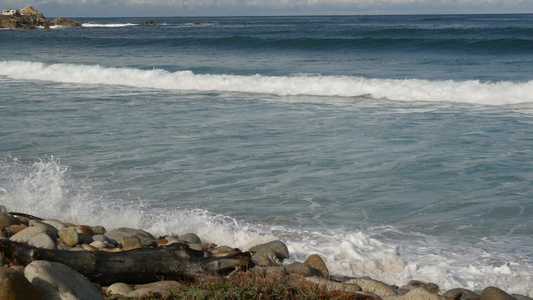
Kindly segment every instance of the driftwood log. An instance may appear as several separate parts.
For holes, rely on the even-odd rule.
[[[54,250],[38,248],[15,242],[8,239],[0,239],[0,250],[7,261],[12,264],[26,265],[36,260],[43,260],[62,263],[72,268],[85,276],[92,282],[107,285],[117,282],[132,283],[146,283],[161,280],[176,280],[191,279],[204,275],[226,275],[236,270],[253,267],[250,252],[242,252],[237,249],[227,255],[220,257],[206,257],[207,252],[192,250],[186,243],[179,243],[152,248],[142,248],[119,252]]]

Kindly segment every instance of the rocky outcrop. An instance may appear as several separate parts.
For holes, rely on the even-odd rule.
[[[82,26],[82,23],[60,17],[61,18],[57,18],[52,21],[53,24],[59,26],[72,26],[77,27]]]
[[[19,29],[36,29],[40,28],[49,29],[51,25],[72,26],[79,26],[83,25],[79,22],[72,21],[62,18],[55,19],[53,22],[49,20],[40,12],[36,9],[30,6],[20,9],[19,14],[13,15],[0,16],[0,28]]]

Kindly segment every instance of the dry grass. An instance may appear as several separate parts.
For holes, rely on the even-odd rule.
[[[286,276],[259,276],[248,273],[239,273],[229,278],[217,277],[212,277],[200,278],[193,282],[185,282],[180,289],[172,290],[172,296],[168,297],[162,297],[159,295],[152,295],[138,299],[164,299],[217,300],[237,300],[260,299],[268,300],[272,299],[289,300],[315,300],[336,299],[340,300],[349,299],[355,299],[354,294],[347,294],[336,292],[328,292],[320,289],[319,287],[311,285],[299,284],[297,279]],[[105,300],[119,300],[128,298],[116,296],[106,296]]]

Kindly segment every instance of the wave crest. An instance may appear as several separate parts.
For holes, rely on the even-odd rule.
[[[24,80],[38,80],[67,83],[128,86],[138,88],[148,88],[168,90],[186,90],[253,93],[287,96],[305,95],[331,97],[367,97],[400,101],[439,101],[492,105],[503,105],[533,102],[533,81],[523,82],[502,81],[498,82],[482,82],[478,80],[458,81],[449,80],[435,81],[419,79],[373,79],[349,76],[306,76],[302,75],[286,76],[271,76],[255,75],[251,76],[218,74],[195,74],[190,71],[169,72],[161,69],[145,70],[141,69],[104,67],[96,65],[56,64],[48,64],[37,62],[11,61],[0,61],[0,74],[9,78]]]

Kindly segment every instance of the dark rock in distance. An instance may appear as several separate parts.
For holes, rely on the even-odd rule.
[[[69,20],[63,18],[59,18],[52,22],[46,18],[45,18],[43,14],[36,9],[30,6],[28,6],[20,10],[18,14],[10,15],[0,15],[0,28],[17,29],[36,29],[40,28],[49,29],[51,25],[76,26],[82,26],[82,23]]]
[[[78,27],[82,26],[82,23],[80,22],[76,22],[72,20],[66,19],[62,17],[60,17],[53,20],[52,23],[57,26],[69,26]]]

